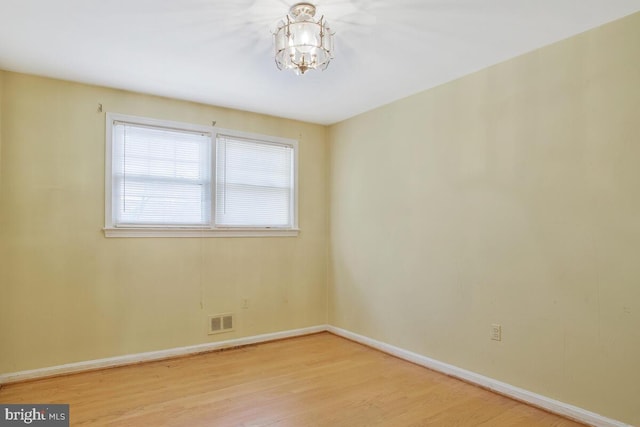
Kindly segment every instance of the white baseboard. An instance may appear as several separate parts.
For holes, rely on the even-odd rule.
[[[320,325],[300,329],[284,331],[203,344],[135,354],[114,357],[80,362],[50,367],[5,374],[0,374],[0,385],[73,373],[114,367],[195,354],[218,350],[226,348],[248,345],[322,332],[327,330],[327,325]]]
[[[334,334],[376,349],[399,358],[416,364],[477,385],[548,411],[592,426],[601,427],[632,427],[629,425],[600,415],[575,406],[552,399],[514,386],[449,364],[366,337],[334,326],[328,326],[327,330]]]
[[[74,363],[38,369],[5,374],[0,374],[0,385],[23,381],[120,366],[212,351],[233,347],[260,343],[311,334],[326,331],[376,349],[399,358],[494,391],[498,393],[580,422],[597,427],[633,427],[629,425],[600,415],[572,405],[561,402],[511,385],[398,347],[330,325],[320,325],[316,326],[209,343],[157,351],[134,354]]]

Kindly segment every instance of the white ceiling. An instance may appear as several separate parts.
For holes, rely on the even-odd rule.
[[[312,71],[303,76],[277,70],[273,60],[271,31],[295,1],[267,0],[0,0],[0,69],[10,70],[130,90],[324,124],[330,124],[608,22],[640,10],[640,0],[317,0],[318,14],[324,14],[336,34],[335,58],[326,72]]]

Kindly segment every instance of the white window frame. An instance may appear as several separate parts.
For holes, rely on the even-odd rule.
[[[105,175],[105,221],[104,232],[106,237],[292,237],[299,235],[298,220],[298,141],[296,140],[214,127],[128,115],[106,112]],[[115,225],[113,219],[113,137],[113,122],[122,122],[170,129],[201,132],[211,135],[211,190],[210,223],[206,226],[169,226]],[[219,134],[223,136],[234,137],[272,144],[285,145],[293,147],[293,181],[292,226],[287,228],[273,227],[215,227],[216,179],[216,151],[217,138]]]

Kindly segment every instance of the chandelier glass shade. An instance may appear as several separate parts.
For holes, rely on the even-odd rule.
[[[274,34],[275,52],[275,61],[278,68],[282,70],[289,69],[300,75],[311,69],[326,69],[333,56],[333,34],[322,16],[319,21],[314,20],[316,10],[314,5],[307,3],[298,3],[291,7],[289,14],[279,22]]]

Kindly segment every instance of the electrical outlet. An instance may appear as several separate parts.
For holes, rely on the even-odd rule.
[[[501,341],[501,325],[499,324],[492,324],[491,327],[491,332],[490,336],[492,340]]]

